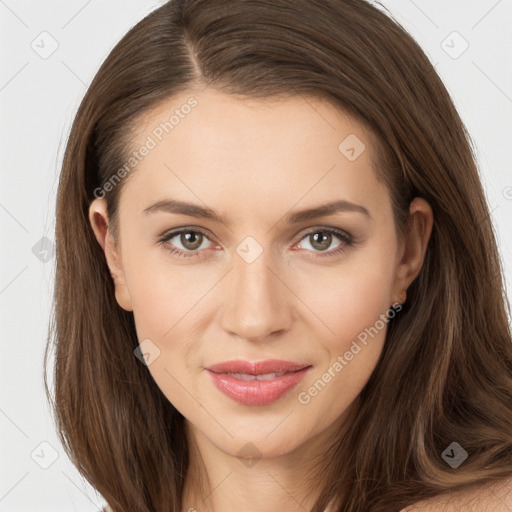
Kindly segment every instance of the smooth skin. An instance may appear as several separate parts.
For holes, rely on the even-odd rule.
[[[329,446],[336,432],[346,427],[357,410],[357,398],[373,372],[383,348],[387,322],[346,365],[306,404],[299,402],[299,393],[308,391],[366,329],[376,324],[395,302],[404,302],[407,288],[420,272],[433,224],[433,212],[425,199],[415,198],[409,206],[411,229],[403,242],[398,244],[388,190],[375,176],[372,165],[374,139],[356,121],[326,101],[306,96],[261,100],[242,98],[209,89],[178,94],[143,117],[130,151],[138,150],[158,126],[193,95],[198,104],[136,165],[122,191],[119,210],[120,236],[116,244],[107,228],[109,221],[104,197],[92,201],[89,220],[114,278],[117,302],[124,310],[133,311],[139,342],[148,339],[161,352],[147,367],[161,391],[185,417],[193,469],[202,459],[212,492],[205,498],[194,470],[187,475],[183,512],[193,509],[206,512],[310,510],[320,490],[307,488],[314,463]],[[205,366],[232,359],[264,360],[273,358],[311,364],[312,368],[298,387],[268,406],[246,406],[233,401],[215,388]],[[296,223],[285,221],[290,213],[342,199],[364,207],[369,212],[345,211]],[[168,199],[181,200],[214,210],[225,222],[162,211],[143,213],[155,202]],[[365,149],[353,162],[337,147],[351,134],[365,144]],[[191,243],[178,234],[160,245],[161,236],[183,226],[196,234]],[[352,246],[335,234],[321,242],[326,229],[340,230],[356,240]],[[183,257],[169,251],[171,247],[190,253],[195,242],[196,255]],[[253,449],[257,463],[249,464],[240,453]],[[257,257],[249,263],[240,247]],[[328,257],[341,247],[343,251]]]

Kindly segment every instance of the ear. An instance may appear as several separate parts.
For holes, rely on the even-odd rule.
[[[108,229],[109,222],[107,212],[107,203],[105,198],[98,198],[93,200],[89,208],[89,219],[96,238],[99,244],[104,252],[107,264],[114,282],[116,299],[120,307],[128,311],[133,311],[130,294],[126,283],[124,270],[123,270],[119,244],[114,241]]]
[[[398,263],[395,274],[394,289],[394,293],[391,303],[397,302],[401,303],[405,302],[407,289],[417,276],[421,270],[424,260],[429,239],[432,231],[433,221],[433,213],[429,203],[422,198],[417,197],[410,203],[409,212],[409,224],[400,248]]]

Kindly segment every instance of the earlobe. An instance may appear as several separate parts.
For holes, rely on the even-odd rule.
[[[133,311],[131,304],[131,300],[127,286],[119,252],[119,247],[112,238],[108,230],[108,223],[107,204],[104,198],[94,199],[89,208],[89,220],[95,236],[105,255],[106,262],[115,286],[115,293],[118,304],[127,311]]]

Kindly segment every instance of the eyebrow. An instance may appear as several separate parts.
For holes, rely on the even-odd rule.
[[[293,224],[326,216],[341,212],[355,212],[363,214],[371,219],[371,214],[364,206],[350,202],[346,200],[337,200],[325,204],[305,209],[288,214],[285,218],[286,223]],[[148,215],[152,213],[161,212],[177,214],[206,219],[225,224],[225,220],[212,209],[194,204],[172,199],[161,200],[143,210],[143,214]]]

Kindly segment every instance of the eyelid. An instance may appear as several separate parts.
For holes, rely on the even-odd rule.
[[[326,226],[315,226],[304,231],[297,235],[297,239],[293,246],[300,242],[306,237],[312,234],[320,232],[328,232],[338,237],[342,241],[341,245],[350,246],[357,244],[357,238],[342,229]],[[201,234],[213,244],[219,245],[211,235],[203,228],[196,226],[185,226],[166,231],[157,238],[157,243],[161,244],[165,246],[169,240],[185,232],[192,232]],[[205,249],[197,249],[193,251],[184,251],[174,247],[169,249],[172,253],[183,254],[187,254],[187,257],[194,256],[206,252]],[[313,257],[329,257],[345,250],[342,246],[323,253],[322,251],[312,251],[308,250],[307,252],[312,252],[318,255]]]
[[[327,232],[332,233],[344,240],[351,241],[355,238],[351,234],[339,228],[330,227],[324,226],[317,226],[313,228],[308,228],[305,232],[301,232],[299,236],[297,241],[301,241],[305,237],[314,233],[321,232]]]
[[[162,246],[172,253],[176,253],[179,257],[192,257],[196,256],[200,257],[205,250],[184,251],[175,247],[171,248],[167,247],[169,240],[183,233],[192,232],[201,234],[213,244],[218,245],[205,229],[197,226],[185,226],[166,231],[157,237],[156,242],[157,244]]]

